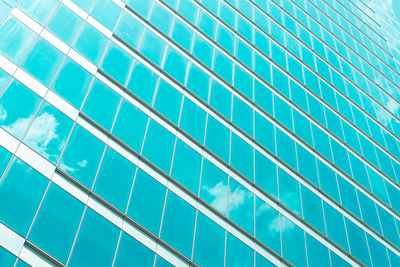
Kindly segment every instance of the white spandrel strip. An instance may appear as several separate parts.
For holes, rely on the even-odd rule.
[[[12,230],[2,223],[0,221],[0,246],[4,248],[14,255],[18,256],[22,249],[25,241],[25,239]]]
[[[30,249],[26,247],[23,247],[19,257],[21,259],[27,263],[31,266],[36,267],[50,267],[54,266],[38,255]]]
[[[392,251],[400,256],[400,253],[384,240],[382,239],[363,225],[356,221],[354,217],[346,212],[342,208],[323,196],[321,193],[310,186],[294,173],[289,171],[290,174],[301,183],[327,202],[350,220],[360,226],[360,228],[369,233],[384,245],[389,247]],[[219,163],[213,156],[203,151],[202,155],[219,167],[225,172],[244,186],[251,191],[254,192],[263,199],[268,199],[265,196],[246,181],[224,166]],[[289,214],[287,214],[295,224],[302,228],[312,236],[318,236],[318,240],[337,254],[342,255],[345,260],[355,264],[352,259],[343,254],[338,249],[314,232],[314,230],[304,225],[299,219],[295,218]],[[244,138],[244,140],[252,145],[263,154],[274,162],[279,166],[288,171],[288,169],[261,149],[255,144],[251,143],[251,140],[247,139],[239,132],[235,129],[231,127],[222,120],[210,110],[198,103],[203,108],[212,115],[214,114],[216,119],[222,122],[231,130]],[[85,128],[90,128],[95,130],[91,132],[104,142],[107,137],[102,133],[96,129],[83,119],[78,117],[78,123]],[[167,129],[174,134],[176,134],[176,130],[166,123],[160,118],[150,111],[148,112],[152,118],[153,118],[163,125]],[[178,85],[174,83],[166,77],[164,77],[169,83],[192,100],[198,101],[181,89]],[[265,202],[270,203],[274,209],[280,210],[280,207],[270,200]],[[115,43],[125,50],[131,51],[120,42]],[[197,146],[189,140],[185,139],[188,143],[187,144],[192,147]],[[145,62],[142,58],[138,57],[132,53],[137,60]],[[153,71],[154,68],[146,62]],[[100,75],[98,72],[96,76]],[[283,212],[284,215],[287,212]],[[203,150],[199,148],[198,149]]]

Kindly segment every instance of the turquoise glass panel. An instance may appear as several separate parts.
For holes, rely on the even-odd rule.
[[[214,165],[210,161],[204,160],[203,164],[202,173],[200,193],[200,197],[213,207],[215,209],[221,213],[225,215],[227,213],[228,197],[228,175]]]
[[[43,84],[48,87],[53,79],[65,56],[57,49],[45,40],[40,38],[33,47],[24,61],[21,66],[24,69],[34,77],[38,79]]]
[[[120,106],[113,128],[112,133],[118,138],[125,143],[134,150],[139,153],[141,149],[145,133],[148,121],[148,116],[135,106],[126,100],[123,100]]]
[[[16,258],[13,254],[2,247],[0,247],[0,265],[3,266],[13,266],[16,260]]]
[[[204,139],[206,119],[206,112],[197,105],[188,99],[186,97],[183,104],[179,127],[188,133],[199,142],[202,144],[204,143]]]
[[[44,25],[50,17],[52,14],[58,3],[58,1],[56,0],[24,0],[20,0],[19,3],[18,7],[31,17],[41,24]]]
[[[86,187],[91,189],[105,145],[98,139],[79,125],[76,125],[67,144],[59,166],[63,170]]]
[[[113,43],[111,43],[108,48],[105,54],[101,67],[104,71],[112,77],[122,85],[125,86],[133,63],[133,57],[117,45]]]
[[[111,0],[98,0],[93,8],[91,12],[91,16],[96,19],[100,22],[110,30],[113,30],[122,11],[120,7]]]
[[[84,204],[69,194],[59,187],[53,184],[52,184],[47,192],[29,235],[29,240],[53,256],[62,263],[66,263],[76,235],[80,223],[84,208]]]
[[[23,142],[53,163],[56,164],[60,156],[73,124],[72,120],[64,114],[46,102],[44,102],[41,106],[30,125],[26,134],[23,139]]]
[[[78,109],[80,108],[88,90],[90,84],[92,80],[92,75],[88,72],[82,67],[72,60],[67,58],[61,68],[52,86],[52,90],[69,102]]]
[[[168,192],[162,228],[161,233],[161,238],[179,251],[185,256],[190,257],[192,250],[195,219],[195,209],[190,205],[172,192]]]
[[[79,35],[76,41],[75,40],[74,48],[84,56],[90,61],[96,65],[99,63],[108,42],[108,39],[92,26],[90,24],[86,23],[80,31]]]
[[[25,163],[16,158],[0,183],[0,201],[3,205],[0,205],[0,221],[4,224],[9,227],[22,236],[26,235],[48,184],[48,180],[35,170]]]
[[[131,190],[133,179],[135,174],[136,166],[112,149],[111,148],[107,148],[94,185],[94,192],[98,194],[108,202],[124,213],[125,212]]]
[[[165,199],[166,188],[146,173],[139,169],[136,175],[129,206],[128,210],[127,215],[154,234],[158,235],[160,227],[161,220]]]
[[[198,213],[196,227],[195,241],[194,248],[194,252],[193,258],[195,262],[201,266],[223,266],[224,262],[225,230],[201,213]]]
[[[159,85],[157,91],[157,93],[154,102],[154,108],[164,116],[177,125],[179,121],[182,99],[183,98],[182,94],[171,85],[163,80],[160,79]]]
[[[70,257],[69,266],[98,266],[103,265],[108,266],[112,265],[120,230],[119,228],[89,208],[87,208],[72,253]]]
[[[157,81],[157,75],[151,71],[146,67],[142,64],[140,62],[136,61],[133,68],[127,87],[131,91],[140,98],[151,106],[153,102],[153,98]]]
[[[281,239],[280,235],[281,229],[279,212],[257,197],[256,198],[255,223],[255,234],[256,238],[262,242],[274,251],[279,254],[281,253]]]
[[[4,23],[0,27],[0,52],[10,60],[16,64],[19,64],[22,59],[27,52],[31,45],[36,35],[35,33],[13,17],[8,17]]]
[[[231,219],[241,227],[251,234],[255,233],[254,232],[254,195],[242,185],[232,178],[230,178],[229,183],[229,194],[228,209],[229,213],[228,217]]]
[[[112,126],[116,112],[120,102],[121,96],[114,91],[102,82],[96,79],[93,84],[85,101],[82,111],[84,113],[100,125],[109,131]]]
[[[71,45],[77,34],[80,27],[81,27],[83,20],[71,10],[64,5],[60,5],[51,19],[47,26],[48,29],[63,41],[67,44]]]
[[[227,234],[226,249],[226,266],[230,266],[235,267],[244,266],[249,267],[254,265],[254,251],[249,247],[242,242],[231,234],[229,233]]]
[[[114,32],[117,35],[134,48],[137,49],[139,44],[140,39],[143,34],[144,30],[144,26],[139,21],[132,17],[129,13],[125,12],[122,15]]]
[[[175,140],[175,136],[170,132],[154,121],[152,119],[149,124],[144,143],[142,154],[143,156],[158,166],[162,170],[167,173],[169,173],[171,165],[172,157],[174,146]]]
[[[39,96],[38,96],[18,81],[14,80],[9,85],[1,96],[0,99],[0,126],[7,131],[12,134],[16,137],[20,139],[24,134],[29,125],[32,120],[34,114],[41,100]]]
[[[182,141],[178,139],[176,143],[171,175],[174,178],[180,183],[197,195],[198,191],[200,175],[202,159],[201,155],[194,150]]]
[[[154,257],[155,253],[133,238],[126,233],[122,233],[119,243],[118,249],[114,263],[116,267],[131,266],[134,261],[134,266],[143,267],[152,266],[154,261]]]

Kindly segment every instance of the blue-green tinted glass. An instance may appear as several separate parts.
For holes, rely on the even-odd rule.
[[[25,59],[21,66],[24,69],[31,74],[46,86],[49,86],[62,62],[64,58],[64,54],[57,49],[46,41],[44,39],[40,38],[33,47],[28,55]]]
[[[279,129],[276,129],[276,140],[277,152],[277,156],[292,167],[292,168],[297,169],[296,151],[295,148],[295,141]]]
[[[243,186],[236,181],[230,177],[229,184],[229,198],[228,209],[229,213],[228,217],[244,229],[252,235],[254,231],[254,195],[248,190]]]
[[[263,146],[271,152],[275,154],[275,142],[274,138],[275,132],[275,127],[271,122],[267,120],[259,114],[255,113],[254,119],[255,118],[254,124],[255,132],[255,137],[256,141],[260,142],[262,146]]]
[[[259,267],[269,267],[276,266],[270,262],[265,258],[259,254],[257,252],[256,254],[256,266]]]
[[[232,134],[231,139],[231,165],[240,172],[246,176],[249,180],[254,180],[254,149],[247,143],[242,139],[235,134]]]
[[[51,19],[47,26],[48,29],[58,37],[66,43],[70,45],[74,40],[79,29],[82,24],[83,20],[70,9],[61,4]]]
[[[352,222],[351,221],[346,219],[346,226],[348,235],[349,243],[352,255],[353,255],[363,263],[367,265],[371,265],[367,242],[366,241],[366,236],[364,232]]]
[[[98,194],[112,205],[121,211],[125,212],[136,168],[135,165],[110,148],[107,148],[99,170],[94,187],[94,192]]]
[[[256,207],[255,214],[256,219],[255,234],[256,238],[272,249],[279,254],[281,253],[280,230],[280,223],[279,212],[257,197],[256,198]]]
[[[198,191],[200,175],[201,165],[201,155],[194,150],[179,139],[177,141],[175,150],[171,176],[187,188],[197,195]]]
[[[232,122],[244,131],[250,136],[253,136],[253,110],[246,104],[242,101],[236,97],[234,97],[233,105],[232,118]]]
[[[177,125],[178,124],[181,107],[181,103],[183,97],[181,93],[168,83],[160,79],[159,85],[157,91],[154,103],[154,108],[164,116]]]
[[[16,260],[16,257],[11,253],[6,250],[2,247],[0,247],[0,265],[3,266],[13,266]]]
[[[13,155],[6,150],[6,149],[1,146],[0,147],[0,177],[1,177],[7,166],[12,156]]]
[[[166,34],[169,34],[171,26],[173,19],[173,15],[169,12],[162,6],[158,3],[156,2],[153,7],[152,10],[149,21],[156,27]]]
[[[112,133],[137,152],[139,153],[141,149],[146,128],[148,120],[148,116],[139,109],[130,103],[126,100],[123,100],[120,106],[118,114],[115,121]]]
[[[198,213],[197,219],[195,240],[194,249],[194,253],[193,257],[195,262],[201,266],[223,266],[224,260],[225,230],[218,225],[202,214]]]
[[[148,16],[153,3],[153,0],[148,1],[136,0],[128,0],[127,3],[130,7],[131,7],[142,16],[146,18]]]
[[[156,235],[158,235],[160,226],[161,218],[163,210],[165,197],[166,188],[158,182],[143,171],[139,169],[136,175],[135,182],[133,187],[132,194],[127,215],[144,227]]]
[[[144,101],[151,106],[153,99],[153,97],[157,81],[157,75],[138,61],[136,61],[132,71],[130,79],[128,83],[127,88]]]
[[[18,64],[26,53],[31,45],[36,35],[36,34],[27,27],[13,17],[8,17],[6,21],[0,26],[0,52],[9,59],[16,64]]]
[[[208,116],[207,128],[205,146],[222,159],[226,162],[229,162],[229,156],[230,136],[230,131],[222,124],[213,117],[212,116]]]
[[[141,37],[144,31],[144,26],[138,21],[134,18],[128,13],[124,12],[121,17],[117,26],[115,30],[115,34],[116,34],[120,37],[126,42],[134,48],[137,48]]]
[[[211,84],[210,103],[210,105],[214,108],[229,120],[231,119],[231,112],[232,94],[225,88],[219,83],[214,80],[213,80]]]
[[[209,90],[208,90],[210,82],[210,77],[207,76],[205,72],[204,72],[199,68],[195,65],[193,63],[190,67],[188,74],[187,82],[187,86],[186,87],[202,99],[207,102],[208,102],[208,98]]]
[[[327,248],[310,235],[306,234],[307,251],[308,265],[311,266],[329,266],[329,252]]]
[[[71,256],[69,263],[69,266],[98,266],[102,265],[107,266],[112,266],[116,246],[118,241],[119,233],[119,229],[113,224],[89,208],[88,208],[85,213]]]
[[[74,48],[93,63],[97,65],[99,63],[101,56],[102,56],[108,42],[108,39],[93,27],[89,24],[87,22],[81,30],[77,39],[74,45]]]
[[[67,144],[60,163],[60,168],[69,174],[81,183],[88,188],[91,188],[104,148],[105,144],[80,126],[76,125]]]
[[[21,0],[18,7],[30,16],[41,24],[45,24],[52,14],[58,3],[58,1],[56,0],[25,0]]]
[[[9,3],[8,3],[4,1],[0,2],[0,22],[1,24],[6,17],[7,17],[11,10],[14,5],[15,3],[16,5],[16,1],[14,0],[13,2]]]
[[[278,174],[279,188],[279,200],[293,211],[299,215],[301,216],[302,212],[301,209],[300,190],[300,186],[299,182],[298,182],[286,172],[279,168]]]
[[[196,34],[194,40],[193,51],[193,55],[206,65],[207,67],[211,68],[212,63],[213,47],[201,37],[200,36]]]
[[[308,189],[302,185],[301,190],[302,205],[303,207],[304,219],[320,231],[320,232],[325,233],[325,227],[323,214],[322,207],[322,203],[320,198]]]
[[[154,63],[159,66],[161,65],[162,57],[164,53],[164,51],[166,47],[166,43],[162,40],[159,37],[149,30],[146,30],[144,34],[143,40],[140,48],[139,49],[140,52]],[[137,1],[143,2],[140,0],[134,0]]]
[[[285,217],[282,216],[281,219],[282,243],[282,256],[290,262],[296,266],[307,266],[306,256],[304,235],[304,231],[292,222]]]
[[[172,192],[168,192],[162,228],[161,233],[161,238],[171,245],[179,251],[185,256],[190,257],[192,251],[193,237],[195,218],[195,209],[186,202]]]
[[[327,236],[346,250],[348,250],[347,239],[344,224],[343,215],[338,212],[338,211],[334,209],[329,205],[324,202],[323,204],[326,223],[327,232]]]
[[[61,262],[65,264],[72,246],[81,218],[85,205],[76,199],[56,185],[52,184],[48,190],[37,216],[33,225],[28,239],[36,245],[48,252]]]
[[[185,24],[180,20],[175,20],[174,27],[172,33],[172,39],[173,39],[186,50],[189,51],[191,50],[191,45],[193,38],[194,32]]]
[[[152,119],[149,124],[143,149],[142,155],[158,166],[162,170],[167,173],[169,173],[172,157],[174,144],[175,140],[175,136],[170,132],[154,121]]]
[[[194,103],[188,99],[184,99],[184,101],[182,109],[182,113],[179,126],[197,140],[201,143],[204,143],[205,124],[206,120],[206,112]]]
[[[66,142],[73,124],[71,119],[46,102],[41,105],[41,106],[29,127],[28,131],[24,137],[23,142],[28,145],[44,157],[53,163],[56,164],[63,148]]]
[[[113,30],[116,23],[122,10],[121,9],[120,7],[111,0],[98,0],[93,8],[91,12],[91,16],[96,19],[108,28],[108,29]]]
[[[173,265],[166,260],[164,259],[158,255],[156,255],[156,258],[155,267],[173,267]]]
[[[59,72],[53,84],[52,90],[54,91],[69,102],[74,106],[79,109],[87,92],[90,83],[92,79],[92,75],[79,65],[75,62],[68,58],[64,63]]]
[[[118,249],[114,263],[116,267],[130,266],[135,265],[133,266],[143,267],[152,266],[154,261],[154,257],[155,253],[133,238],[126,233],[122,233],[119,243]]]
[[[0,69],[0,92],[2,92],[4,87],[7,83],[8,79],[9,81],[10,76],[9,74],[4,71],[5,70]]]
[[[214,208],[220,212],[225,215],[227,211],[228,199],[228,177],[226,173],[225,173],[210,162],[205,159],[203,163],[202,173],[200,193],[201,198],[204,200]]]
[[[186,72],[188,61],[185,57],[172,47],[168,47],[167,53],[164,61],[164,65],[163,69],[175,79],[182,84],[186,83],[185,82]]]
[[[230,266],[235,267],[244,266],[249,267],[254,265],[254,251],[249,247],[231,234],[229,233],[227,234],[226,249],[226,266]]]
[[[107,130],[110,130],[121,98],[119,94],[118,94],[102,82],[96,79],[87,97],[83,107],[82,112],[83,112]]]
[[[94,1],[78,0],[72,0],[72,2],[73,2],[77,5],[82,9],[87,12],[89,12],[91,9],[94,3]]]
[[[108,48],[106,52],[102,63],[101,68],[107,73],[121,84],[125,86],[131,67],[133,63],[133,57],[117,45],[113,43],[111,43]]]
[[[269,194],[278,199],[278,192],[277,171],[277,167],[274,163],[259,152],[255,150],[255,183]]]
[[[11,228],[19,234],[25,236],[33,219],[40,202],[42,198],[48,183],[48,180],[35,170],[18,159],[15,159],[8,171],[5,175],[0,184],[0,201],[3,205],[0,205],[0,221]]]
[[[22,137],[30,123],[37,108],[40,102],[40,98],[26,87],[19,82],[15,80],[10,83],[10,84],[0,98],[0,122],[1,127],[18,138]]]

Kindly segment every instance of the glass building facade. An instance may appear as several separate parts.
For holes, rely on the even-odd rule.
[[[0,266],[321,266],[400,266],[400,2],[394,0],[56,0],[0,0]]]

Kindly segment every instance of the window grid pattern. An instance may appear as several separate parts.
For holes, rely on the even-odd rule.
[[[128,1],[123,9],[112,1],[98,0],[94,4],[51,1],[34,7],[22,1],[0,26],[0,31],[12,28],[18,47],[0,46],[0,53],[63,100],[92,126],[83,127],[61,110],[18,81],[24,79],[16,73],[12,77],[4,71],[0,72],[2,128],[63,171],[83,188],[97,195],[105,202],[178,251],[179,256],[200,265],[216,262],[230,267],[235,261],[262,266],[271,263],[252,248],[147,174],[142,169],[90,132],[90,127],[95,127],[119,140],[135,154],[149,161],[159,170],[179,183],[187,192],[205,202],[212,211],[231,220],[237,229],[263,243],[272,256],[295,265],[344,264],[343,258],[368,265],[395,264],[398,259],[399,235],[397,228],[399,216],[395,200],[399,193],[398,176],[398,140],[383,127],[367,117],[371,112],[364,107],[361,111],[335,90],[340,90],[333,77],[328,79],[332,86],[317,77],[318,94],[309,82],[314,76],[295,72],[300,62],[272,42],[267,31],[261,32],[241,16],[231,16],[236,7],[253,21],[254,2],[240,1],[236,3],[202,1],[208,11],[193,1]],[[71,265],[93,264],[122,265],[129,260],[129,250],[141,250],[140,261],[156,266],[166,264],[163,259],[56,185],[46,180],[30,166],[4,150],[1,189],[14,195],[1,213],[1,222],[48,254],[55,263]],[[66,51],[49,43],[49,34],[38,35],[23,23],[15,10],[22,11],[57,37]],[[16,172],[23,172],[27,183],[34,183],[36,188],[30,204],[13,207],[15,199],[25,195],[23,186],[15,184]],[[72,49],[100,70],[94,75],[69,56]],[[266,198],[279,203],[298,220],[307,222],[305,226],[300,226],[266,202]],[[209,259],[206,247],[211,245],[207,235],[220,237],[215,259]],[[71,219],[54,218],[54,202],[64,204]],[[60,245],[45,237],[45,230],[68,241]],[[18,222],[9,213],[12,208],[24,215],[26,219]],[[63,18],[72,18],[70,28],[59,27]],[[331,91],[332,100],[314,97]],[[273,2],[268,2],[270,14],[279,9]],[[364,119],[366,129],[356,117],[355,108]],[[264,42],[269,46],[257,46],[256,41],[260,36]],[[329,244],[316,240],[315,235],[324,236]],[[289,50],[288,34],[282,46]],[[94,252],[87,251],[88,244],[95,244]],[[220,167],[221,163],[231,169],[235,175]],[[18,38],[31,41],[24,45],[18,43]],[[104,232],[104,238],[98,239],[96,231]],[[142,208],[151,204],[153,213]],[[333,113],[326,103],[339,109]],[[145,26],[137,16],[147,19]],[[71,95],[70,87],[79,90]],[[84,11],[91,15],[82,19]],[[292,251],[295,243],[300,250]],[[206,157],[199,150],[212,155]],[[393,126],[392,120],[385,124]]]

